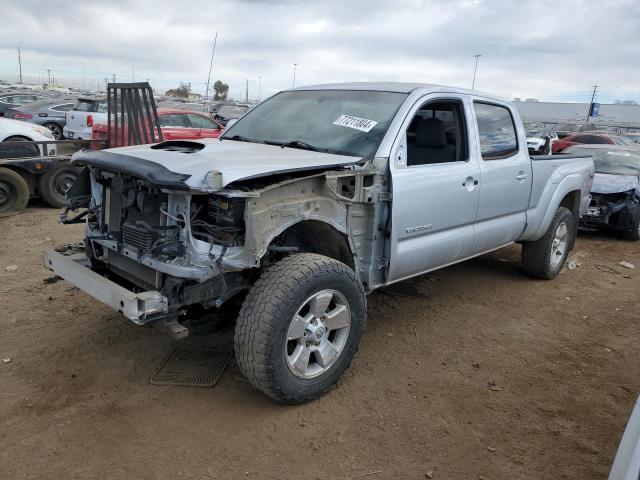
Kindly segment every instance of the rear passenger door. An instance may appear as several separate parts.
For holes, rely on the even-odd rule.
[[[472,114],[465,96],[456,94],[438,95],[431,94],[424,97],[415,105],[401,127],[401,133],[393,145],[390,164],[392,181],[391,238],[389,249],[389,267],[387,281],[396,281],[464,259],[472,254],[474,242],[474,227],[479,197],[478,185],[480,170],[474,150],[470,148],[468,120]]]
[[[194,138],[217,138],[221,133],[222,129],[216,122],[202,115],[194,114],[188,114],[191,129],[194,134]]]
[[[526,212],[529,202],[532,180],[532,167],[525,140],[524,132],[518,132],[515,121],[516,115],[508,104],[478,99],[473,99],[473,106],[476,132],[478,140],[478,155],[480,159],[480,187],[479,204],[476,221],[476,241],[474,249],[475,253],[485,252],[513,242],[523,233],[526,223]]]

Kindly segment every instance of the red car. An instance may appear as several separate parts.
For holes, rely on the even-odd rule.
[[[632,145],[633,143],[628,139],[613,135],[593,132],[595,133],[578,133],[570,135],[558,140],[555,140],[552,145],[552,153],[559,153],[571,146],[581,144],[601,144],[624,145]]]
[[[224,126],[205,114],[200,112],[175,109],[158,109],[159,125],[163,135],[164,140],[193,140],[205,138],[218,138],[224,130]],[[107,124],[93,124],[92,139],[100,141],[106,140],[107,128]],[[120,146],[127,146],[127,128],[125,124],[125,131],[124,133],[125,143],[121,145],[119,139],[115,139],[111,142],[113,147]],[[101,148],[98,144],[94,144],[94,148]]]

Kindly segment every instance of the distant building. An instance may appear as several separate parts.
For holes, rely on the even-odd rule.
[[[576,123],[585,123],[589,109],[589,103],[571,103],[539,102],[530,102],[528,98],[526,102],[518,101],[514,102],[523,120],[527,122]],[[619,126],[633,126],[640,127],[640,105],[633,101],[626,101],[619,104],[600,104],[599,116],[590,118],[589,123]]]
[[[201,100],[203,96],[203,95],[197,93],[191,92],[189,92],[187,98],[190,100]]]

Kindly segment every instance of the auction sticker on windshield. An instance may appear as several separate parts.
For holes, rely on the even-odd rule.
[[[368,119],[353,116],[349,115],[340,115],[337,120],[333,122],[334,125],[341,126],[354,129],[359,130],[363,132],[368,132],[373,129],[378,122]]]

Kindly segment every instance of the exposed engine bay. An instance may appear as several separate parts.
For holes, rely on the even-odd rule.
[[[184,313],[184,309],[196,304],[206,309],[220,306],[234,296],[249,288],[260,267],[276,261],[291,252],[310,251],[340,258],[361,273],[365,285],[384,281],[380,262],[367,261],[374,253],[383,258],[374,224],[382,228],[387,220],[388,208],[375,208],[379,201],[379,191],[385,188],[385,177],[357,170],[281,175],[269,181],[251,181],[213,192],[173,191],[131,174],[88,165],[68,195],[72,204],[62,216],[63,223],[86,222],[85,252],[93,270],[133,291],[158,291],[168,298],[171,314]],[[70,212],[83,211],[72,218]]]

